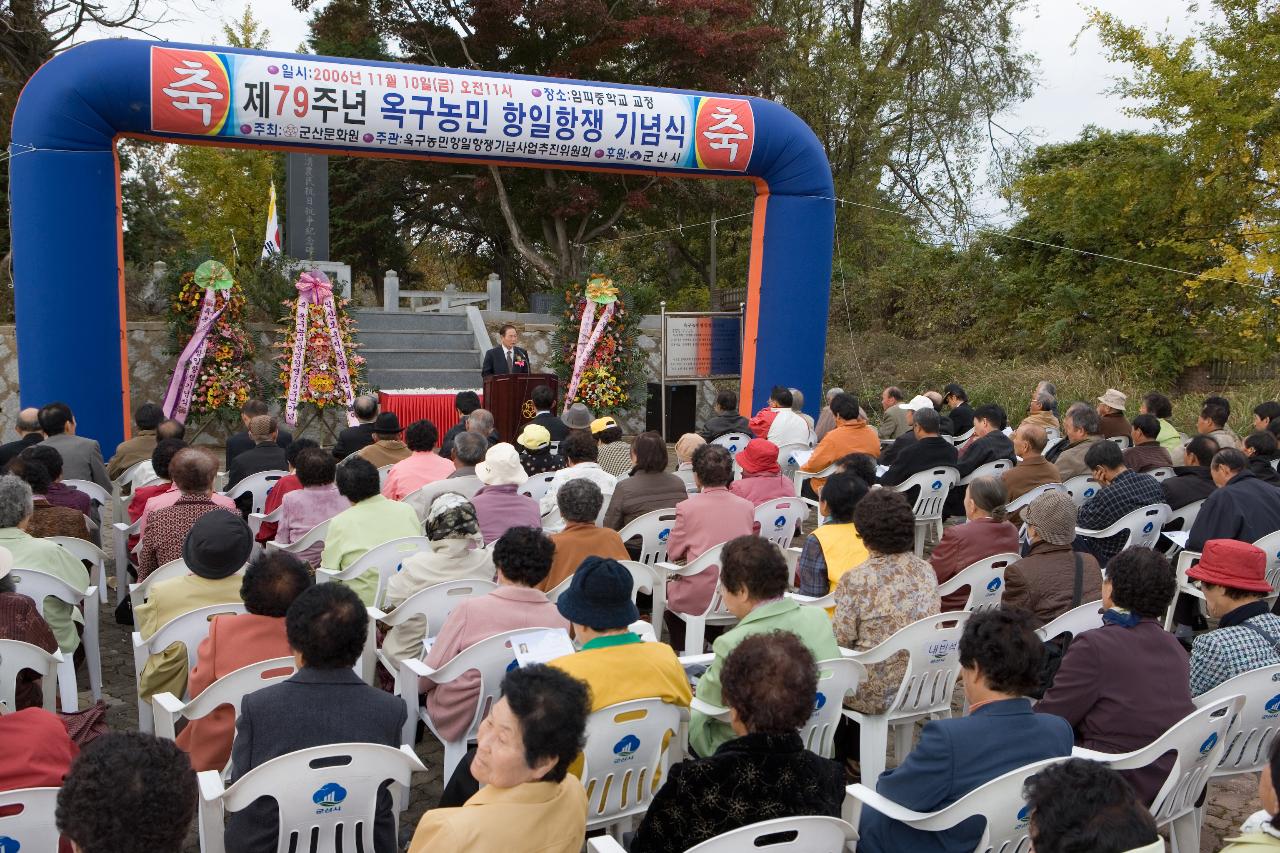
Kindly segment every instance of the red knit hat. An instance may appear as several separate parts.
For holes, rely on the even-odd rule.
[[[745,473],[751,474],[766,473],[780,473],[780,468],[778,462],[779,449],[775,444],[765,439],[756,438],[749,441],[747,445],[736,457],[738,463]]]
[[[1251,544],[1235,540],[1215,539],[1206,542],[1199,563],[1186,572],[1189,578],[1216,585],[1240,590],[1264,593],[1269,593],[1273,590],[1266,580],[1267,555],[1260,549]]]

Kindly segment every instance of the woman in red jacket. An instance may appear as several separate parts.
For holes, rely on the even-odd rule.
[[[996,477],[978,477],[969,483],[964,500],[967,522],[947,528],[942,538],[933,551],[930,560],[940,585],[972,564],[1001,553],[1019,553],[1018,532],[1014,525],[1005,520],[1007,493],[1002,482]],[[960,611],[964,609],[969,593],[966,587],[942,598],[942,612]]]

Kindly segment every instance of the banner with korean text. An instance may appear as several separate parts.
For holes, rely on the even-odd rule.
[[[386,67],[152,46],[151,51],[151,130],[168,134],[231,137],[288,145],[339,145],[444,156],[509,157],[606,167],[620,165],[745,172],[757,135],[752,107],[748,100],[582,84],[484,76],[449,70],[419,71]]]

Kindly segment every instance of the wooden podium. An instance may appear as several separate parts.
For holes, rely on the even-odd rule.
[[[503,441],[514,443],[523,425],[531,419],[535,412],[530,396],[533,388],[546,384],[558,396],[558,377],[554,374],[495,374],[483,378],[484,407],[493,414],[497,431]]]

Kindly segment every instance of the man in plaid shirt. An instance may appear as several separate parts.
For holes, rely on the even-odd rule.
[[[1104,529],[1134,510],[1164,502],[1159,482],[1147,474],[1131,471],[1124,465],[1122,452],[1118,445],[1110,441],[1102,441],[1094,444],[1086,453],[1085,463],[1101,486],[1097,494],[1080,507],[1077,523],[1079,528],[1094,530]],[[1123,532],[1105,539],[1077,538],[1089,552],[1093,553],[1102,567],[1127,545],[1128,534]]]
[[[1200,695],[1244,672],[1280,663],[1280,617],[1269,612],[1265,597],[1272,590],[1265,578],[1267,556],[1262,550],[1248,543],[1225,539],[1217,539],[1206,542],[1200,562],[1187,572],[1188,577],[1198,584],[1204,595],[1210,615],[1219,619],[1219,629],[1200,635],[1193,643],[1190,664],[1191,694]]]

